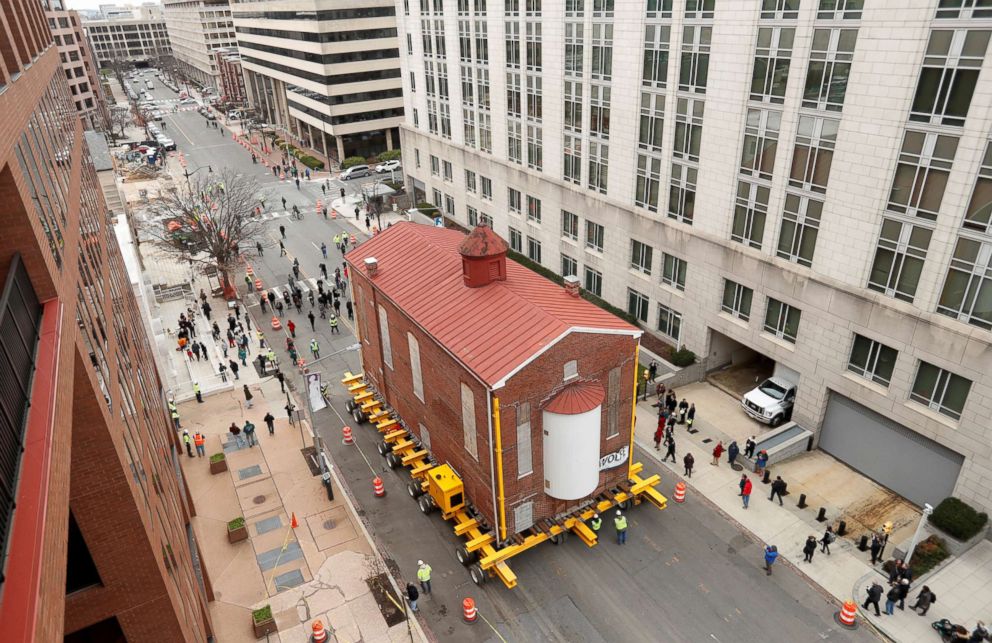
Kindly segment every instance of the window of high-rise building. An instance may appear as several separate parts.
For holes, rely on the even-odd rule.
[[[656,213],[659,207],[662,159],[644,154],[638,154],[637,161],[635,192],[635,204]]]
[[[886,217],[882,223],[880,234],[867,285],[868,288],[905,301],[912,302],[919,282],[933,230],[926,227]]]
[[[970,391],[971,381],[942,368],[924,361],[920,360],[910,397],[913,401],[924,405],[933,410],[956,420],[960,419]]]
[[[885,387],[889,386],[898,354],[896,350],[879,342],[855,333],[847,369],[865,379],[880,384]]]
[[[787,193],[783,212],[781,232],[777,249],[777,256],[808,267],[812,265],[813,257],[822,213],[823,203],[815,199],[802,195]]]
[[[937,218],[959,140],[957,137],[929,132],[906,130],[887,206],[890,211],[932,220]]]
[[[649,313],[649,298],[645,295],[634,289],[628,287],[627,292],[627,312],[641,322],[647,322]]]
[[[541,263],[542,255],[542,246],[540,241],[532,237],[528,236],[527,239],[527,255],[529,259],[539,264]]]
[[[731,239],[753,248],[760,249],[762,245],[770,191],[768,187],[742,180],[738,182],[738,187],[731,229]]]
[[[585,247],[598,252],[602,252],[604,247],[605,231],[604,226],[594,222],[586,220],[586,236]]]
[[[579,217],[575,214],[562,209],[561,214],[561,229],[562,237],[570,240],[577,241],[578,237],[579,223]]]
[[[681,336],[682,314],[667,306],[659,303],[658,308],[657,330],[677,342],[681,342]]]
[[[986,30],[935,30],[931,32],[910,115],[910,120],[940,125],[963,126],[967,115],[988,45],[991,31]]]
[[[667,25],[657,25],[647,24],[645,29],[642,82],[643,86],[661,89],[666,87],[669,57],[669,46],[671,27]]]
[[[586,266],[584,270],[584,289],[598,297],[602,297],[602,288],[603,282],[602,273],[590,267]]]
[[[761,27],[758,31],[750,94],[750,100],[762,102],[783,103],[787,86],[795,33],[795,27]]]
[[[764,327],[764,331],[791,343],[796,343],[802,310],[773,298],[768,298]]]
[[[754,290],[725,278],[724,285],[724,289],[721,309],[725,312],[746,322],[750,319],[751,306]]]
[[[835,144],[839,127],[839,121],[801,114],[796,138],[789,181],[789,186],[814,192],[825,193],[827,187]]]
[[[938,312],[979,327],[992,330],[992,241],[960,237],[957,241],[937,307]]]
[[[673,156],[691,161],[698,161],[699,159],[704,109],[704,101],[700,99],[678,98],[675,125],[675,132]]]
[[[668,209],[668,217],[691,225],[693,220],[697,173],[697,169],[680,163],[673,163],[670,182]]]
[[[683,29],[683,37],[681,49],[679,80],[679,90],[697,93],[705,93],[708,77],[709,54],[713,27],[697,25],[686,25]]]
[[[813,38],[803,98],[802,106],[807,108],[831,111],[842,111],[858,33],[858,29],[814,29]]]
[[[635,270],[650,276],[652,269],[653,248],[649,245],[635,239],[631,239],[630,262],[630,267]]]
[[[748,108],[746,118],[745,133],[741,159],[740,172],[744,175],[771,181],[775,162],[781,118],[781,113],[774,111]]]

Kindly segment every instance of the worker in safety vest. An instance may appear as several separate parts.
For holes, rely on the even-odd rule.
[[[201,457],[205,455],[205,438],[203,434],[198,431],[193,436],[194,443],[198,457]]]
[[[189,457],[193,457],[192,444],[192,439],[188,431],[189,430],[184,430],[182,435],[182,439]]]
[[[202,395],[200,387],[197,382],[193,382],[193,385],[192,385],[195,396],[198,403],[203,403]]]
[[[316,339],[312,339],[310,343],[310,349],[314,359],[319,359],[319,345]]]
[[[618,545],[626,544],[627,521],[626,517],[622,515],[621,511],[617,509],[615,520],[615,526],[617,533],[617,539]]]
[[[180,420],[178,411],[176,406],[172,400],[169,400],[168,405],[171,417],[173,421],[174,425],[177,430],[181,428]]]
[[[431,576],[432,568],[422,560],[418,560],[418,567],[417,576],[421,586],[422,591],[427,594],[431,594]]]
[[[340,333],[338,326],[339,322],[337,315],[331,314],[329,321],[330,328],[332,334],[336,333]]]
[[[598,535],[598,531],[600,530],[602,524],[602,520],[598,513],[594,513],[594,514],[590,522],[590,526],[593,531]]]

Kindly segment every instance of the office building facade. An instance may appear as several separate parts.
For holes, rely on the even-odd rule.
[[[340,160],[353,155],[370,156],[398,145],[398,127],[403,117],[403,101],[394,3],[390,0],[365,0],[345,6],[328,0],[264,0],[260,2],[234,3],[232,8],[249,101],[260,119],[275,126],[328,157]]]
[[[0,4],[0,170],[1,234],[0,245],[0,417],[0,641],[205,641],[211,633],[207,607],[210,580],[201,575],[196,541],[189,526],[192,505],[177,460],[178,439],[171,428],[160,381],[72,99],[41,3],[34,0],[13,0]]]
[[[174,57],[179,71],[189,80],[205,88],[210,87],[216,90],[220,88],[220,80],[214,50],[232,47],[236,44],[229,0],[164,0],[163,7]]]
[[[110,68],[116,63],[146,67],[160,64],[161,59],[172,55],[172,49],[165,21],[161,19],[118,18],[103,20],[89,20],[82,23],[91,47],[98,68]]]
[[[76,109],[83,121],[85,129],[104,129],[107,124],[107,112],[103,94],[103,89],[98,77],[98,69],[95,64],[77,12],[66,9],[62,0],[42,0],[47,22],[58,50],[59,56]]]
[[[992,508],[992,467],[988,462],[992,407],[992,150],[989,146],[991,71],[986,69],[992,12],[971,1],[902,3],[891,0],[646,0],[642,2],[507,0],[423,0],[403,4],[399,20],[406,118],[401,130],[407,178],[450,218],[466,226],[488,220],[516,251],[558,273],[579,276],[585,288],[634,315],[645,329],[673,345],[694,350],[703,371],[759,357],[775,362],[774,372],[799,384],[794,420],[814,431],[821,448],[921,505],[952,493],[985,508]],[[923,492],[909,478],[926,471],[932,484]]]

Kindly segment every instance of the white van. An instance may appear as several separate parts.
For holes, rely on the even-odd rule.
[[[361,164],[363,165],[356,165],[342,171],[340,176],[340,180],[350,180],[356,178],[370,176],[371,171],[368,165]]]

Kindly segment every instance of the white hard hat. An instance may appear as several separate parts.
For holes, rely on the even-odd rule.
[[[617,515],[621,515],[621,510],[618,509],[616,513]]]
[[[423,560],[418,560],[418,565],[423,566],[425,564]]]

